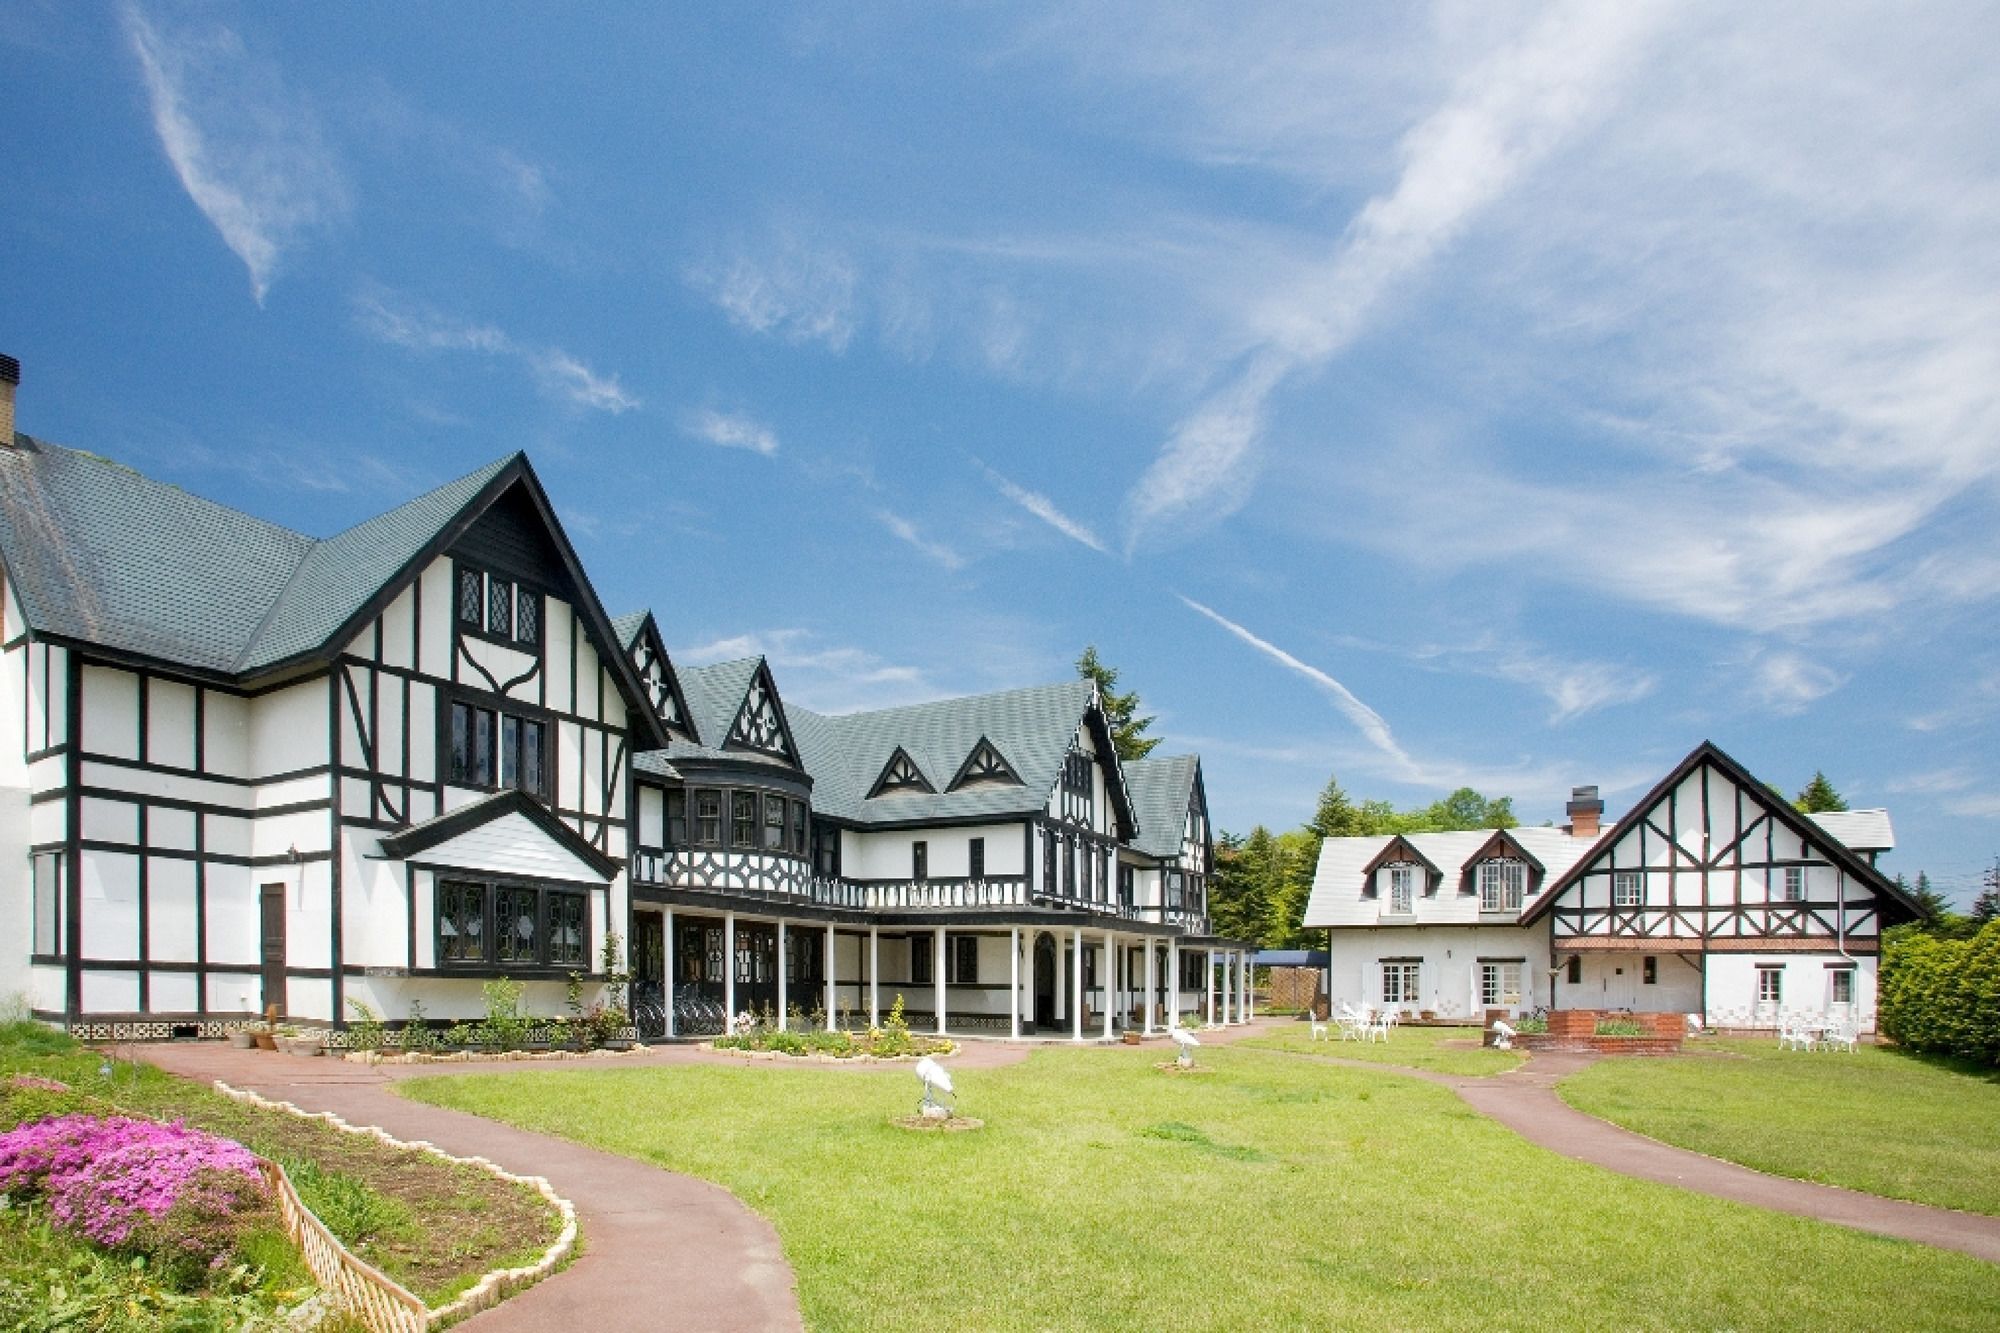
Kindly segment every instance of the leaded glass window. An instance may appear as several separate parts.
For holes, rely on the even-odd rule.
[[[538,915],[538,893],[535,889],[500,887],[494,893],[495,961],[499,963],[534,963],[541,960]]]
[[[438,930],[437,956],[440,963],[485,961],[485,938],[484,940],[486,885],[443,880],[439,885]]]
[[[491,577],[488,581],[488,604],[487,629],[489,633],[503,637],[513,637],[513,587],[511,583]]]
[[[483,576],[477,569],[461,568],[458,572],[458,618],[460,622],[476,628],[483,626],[484,617],[483,600],[484,595]]]
[[[585,921],[585,896],[580,893],[550,891],[547,896],[548,922],[548,961],[552,964],[583,964],[587,959],[587,935]]]
[[[532,647],[540,643],[541,601],[540,596],[523,587],[518,591],[515,621],[515,637],[519,643]]]

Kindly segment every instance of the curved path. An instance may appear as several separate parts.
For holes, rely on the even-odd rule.
[[[582,1231],[582,1253],[568,1268],[463,1324],[484,1333],[535,1330],[777,1330],[802,1328],[792,1273],[772,1226],[719,1186],[573,1143],[397,1096],[388,1086],[401,1076],[602,1068],[583,1061],[377,1067],[325,1059],[304,1059],[202,1044],[132,1046],[132,1054],[173,1073],[205,1081],[218,1079],[312,1111],[329,1111],[356,1125],[375,1125],[404,1140],[426,1140],[457,1156],[483,1156],[516,1173],[542,1175],[576,1207]],[[700,1056],[693,1052],[671,1051],[604,1064],[669,1063]]]
[[[1540,1052],[1513,1070],[1485,1077],[1468,1077],[1292,1051],[1266,1052],[1415,1077],[1449,1087],[1471,1107],[1545,1150],[1629,1176],[1887,1236],[1967,1253],[2000,1264],[2000,1218],[1881,1197],[1839,1187],[1778,1176],[1661,1142],[1575,1109],[1558,1096],[1554,1085],[1599,1058],[1587,1053]]]

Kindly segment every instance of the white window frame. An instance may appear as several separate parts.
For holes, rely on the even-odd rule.
[[[1520,1007],[1524,966],[1520,961],[1479,962],[1481,1008]]]
[[[1783,988],[1784,968],[1780,966],[1758,966],[1757,971],[1757,1005],[1783,1006]]]
[[[1805,872],[1803,866],[1788,866],[1783,869],[1782,894],[1782,902],[1802,902],[1805,898]]]
[[[1642,907],[1644,900],[1644,879],[1641,871],[1613,871],[1612,906],[1622,908]]]
[[[60,851],[35,852],[30,858],[31,895],[33,900],[31,952],[36,956],[61,957],[66,956],[65,921],[67,906],[64,896],[65,855]]]
[[[1527,866],[1524,861],[1510,858],[1497,858],[1480,863],[1478,875],[1480,910],[1487,913],[1519,912],[1523,907]]]
[[[1413,913],[1415,866],[1410,864],[1396,864],[1389,867],[1390,888],[1389,901],[1389,913],[1396,915],[1408,915]]]
[[[1836,968],[1830,970],[1829,1004],[1852,1007],[1854,998],[1856,970],[1852,968]]]
[[[1386,1005],[1412,1005],[1420,1003],[1421,978],[1421,962],[1398,961],[1380,963],[1382,1003]]]

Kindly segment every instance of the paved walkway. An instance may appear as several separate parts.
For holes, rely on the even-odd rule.
[[[544,1175],[576,1207],[582,1230],[582,1253],[568,1268],[461,1325],[485,1333],[525,1330],[777,1330],[802,1328],[792,1274],[772,1226],[719,1186],[561,1140],[399,1097],[387,1086],[397,1078],[423,1074],[598,1068],[583,1061],[368,1067],[344,1061],[296,1058],[202,1044],[133,1046],[132,1053],[175,1074],[206,1081],[216,1079],[315,1111],[329,1111],[354,1124],[373,1124],[404,1140],[426,1140],[457,1156],[483,1156],[516,1173]],[[671,1051],[606,1065],[700,1058],[696,1052]]]
[[[1539,1147],[1625,1175],[1892,1237],[1962,1252],[2000,1264],[2000,1218],[1884,1198],[1839,1187],[1776,1176],[1658,1141],[1572,1108],[1555,1091],[1555,1084],[1600,1058],[1590,1053],[1540,1052],[1512,1071],[1486,1077],[1466,1077],[1300,1052],[1268,1052],[1413,1077],[1451,1088],[1470,1106]]]

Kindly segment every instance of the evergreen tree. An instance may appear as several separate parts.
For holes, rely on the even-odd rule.
[[[1365,811],[1355,805],[1340,786],[1337,775],[1331,775],[1320,795],[1315,814],[1306,827],[1320,838],[1362,835],[1366,830],[1368,817]]]
[[[1796,810],[1807,814],[1845,811],[1850,808],[1822,771],[1816,770],[1812,778],[1792,802]]]
[[[1937,928],[1950,914],[1950,901],[1930,883],[1926,872],[1919,872],[1914,888],[1906,886],[1901,875],[1896,876],[1898,887],[1905,887],[1920,909],[1919,921],[1927,928]]]
[[[1982,891],[1973,901],[1969,915],[1976,928],[2000,917],[2000,857],[1996,857],[1995,864],[1984,873]]]
[[[1138,691],[1117,694],[1115,687],[1119,678],[1118,670],[1103,663],[1091,644],[1086,648],[1076,664],[1079,676],[1094,682],[1097,686],[1118,758],[1125,762],[1144,758],[1161,742],[1161,738],[1147,738],[1142,735],[1156,719],[1153,715],[1137,716],[1141,703]]]

